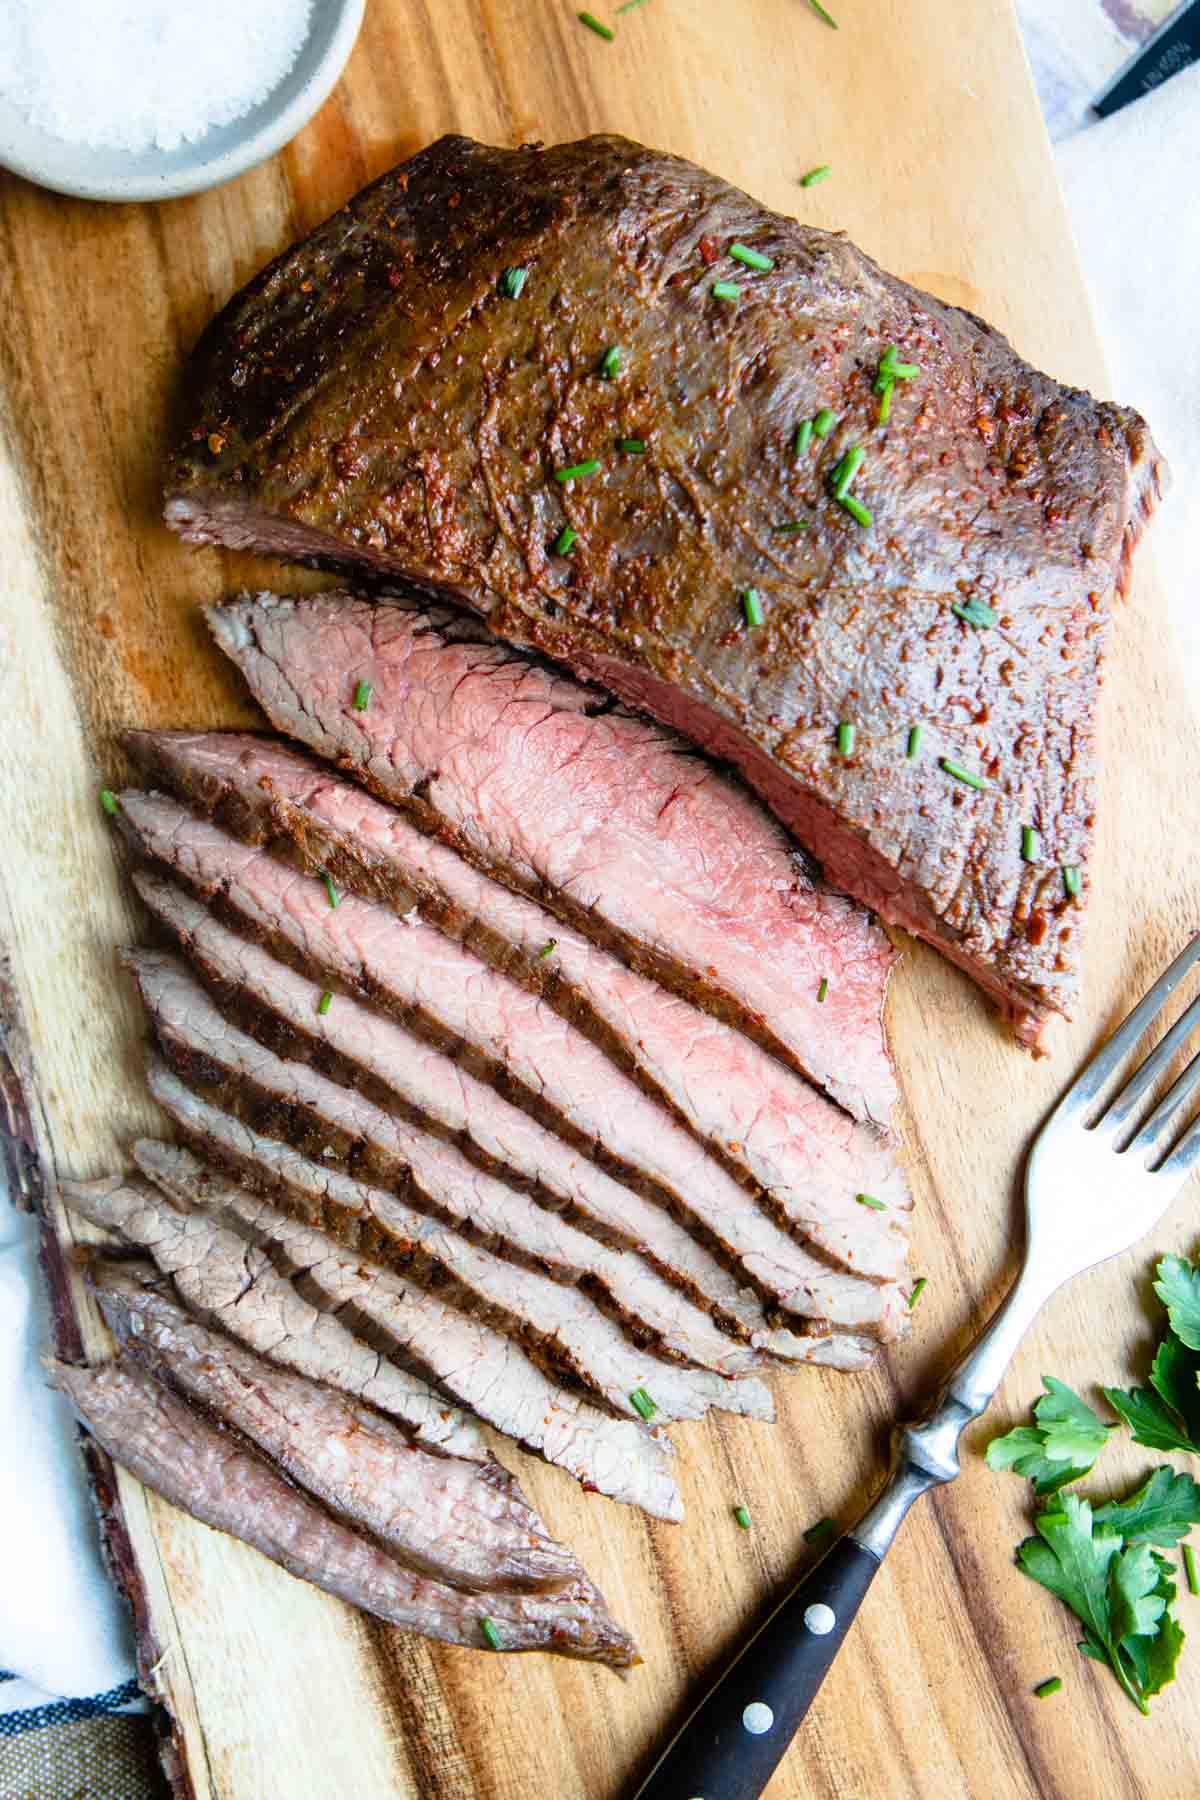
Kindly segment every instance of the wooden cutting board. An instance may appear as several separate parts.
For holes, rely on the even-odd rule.
[[[250,710],[198,621],[198,603],[246,582],[293,579],[243,558],[185,551],[158,523],[158,467],[180,361],[208,317],[262,262],[386,167],[449,128],[505,144],[614,129],[708,164],[774,207],[847,232],[892,270],[994,320],[1036,364],[1104,393],[1105,377],[1032,89],[1007,0],[833,0],[842,29],[825,28],[802,0],[657,0],[623,17],[612,45],[583,30],[566,0],[374,0],[346,76],[316,121],[268,165],[198,200],[128,208],[73,203],[0,176],[0,932],[12,962],[0,1047],[24,1065],[56,1244],[68,1250],[76,1233],[53,1201],[52,1172],[88,1177],[122,1166],[129,1137],[158,1124],[140,1083],[141,1022],[114,950],[141,930],[97,803],[97,788],[124,775],[113,734],[124,725],[240,725]],[[580,1666],[433,1648],[359,1616],[121,1480],[114,1510],[128,1540],[148,1652],[144,1677],[172,1717],[184,1791],[202,1800],[611,1800],[630,1791],[674,1719],[806,1555],[803,1530],[824,1513],[848,1520],[884,1472],[886,1422],[925,1388],[993,1306],[1014,1266],[1021,1147],[1072,1069],[1200,919],[1200,749],[1146,561],[1120,623],[1103,709],[1105,760],[1084,1014],[1039,1064],[1006,1041],[967,982],[915,947],[894,979],[890,1022],[911,1116],[916,1269],[930,1278],[914,1340],[863,1379],[803,1372],[776,1382],[781,1418],[775,1429],[728,1420],[678,1430],[688,1520],[671,1528],[581,1492],[565,1475],[505,1450],[553,1527],[579,1550],[646,1656],[628,1683]],[[806,1727],[769,1791],[773,1800],[1163,1799],[1200,1792],[1200,1652],[1146,1721],[1077,1650],[1069,1615],[1013,1568],[1012,1549],[1029,1528],[1025,1484],[987,1472],[979,1453],[990,1431],[1024,1414],[1046,1369],[1082,1388],[1145,1379],[1147,1274],[1153,1254],[1191,1246],[1195,1188],[1147,1245],[1061,1295],[1019,1357],[987,1428],[972,1433],[963,1479],[912,1517]],[[1155,1459],[1123,1441],[1106,1452],[1096,1491],[1124,1486]],[[83,1346],[102,1354],[105,1334],[64,1264]],[[1045,1704],[1030,1689],[1057,1671],[1067,1687]],[[824,161],[833,178],[806,192],[797,177]],[[754,1514],[749,1534],[731,1522],[738,1501]]]

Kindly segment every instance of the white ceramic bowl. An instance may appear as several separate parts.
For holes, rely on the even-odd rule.
[[[169,151],[132,152],[68,143],[32,127],[20,110],[0,96],[0,164],[40,185],[73,196],[112,201],[156,200],[198,192],[224,182],[263,161],[293,138],[325,101],[347,63],[362,21],[366,0],[314,0],[309,35],[289,73],[268,96],[233,123],[211,129],[202,138]]]

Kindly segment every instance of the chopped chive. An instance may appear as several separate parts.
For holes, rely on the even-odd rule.
[[[828,178],[831,173],[831,165],[820,165],[810,170],[800,178],[800,185],[806,189]]]
[[[911,760],[916,758],[919,750],[923,734],[923,727],[919,723],[910,728],[907,742],[906,757]]]
[[[1193,1595],[1200,1595],[1200,1580],[1198,1576],[1195,1552],[1190,1544],[1184,1544],[1182,1550],[1184,1564],[1189,1592]]]
[[[624,4],[618,6],[616,10],[619,15],[635,9],[646,3],[646,0],[624,0]]]
[[[751,1516],[747,1508],[743,1505],[738,1505],[733,1510],[733,1516],[740,1529],[747,1530],[751,1529]]]
[[[817,990],[817,1003],[824,1003],[829,990],[829,983],[828,978],[822,977]]]
[[[539,952],[536,960],[540,962],[546,960],[556,949],[558,940],[551,938]]]
[[[831,491],[834,498],[841,501],[849,491],[865,459],[866,453],[859,445],[850,445],[835,467],[831,479]]]
[[[738,283],[727,281],[718,281],[713,283],[710,290],[713,297],[722,301],[737,302],[741,294],[741,289]]]
[[[600,469],[601,465],[599,459],[594,458],[554,471],[554,478],[561,483],[592,475]]]
[[[330,907],[336,909],[341,899],[330,875],[327,871],[323,871],[321,877],[326,891]]]
[[[644,440],[633,438],[618,439],[618,448],[622,453],[639,455],[645,453],[646,447]]]
[[[553,546],[554,555],[565,556],[571,551],[578,540],[578,532],[572,527],[568,525],[560,533]]]
[[[613,345],[607,349],[600,363],[600,372],[606,379],[613,379],[619,370],[622,352],[619,346]]]
[[[838,503],[863,529],[869,528],[873,522],[873,515],[854,495],[847,493],[839,498]]]
[[[1078,866],[1072,865],[1063,865],[1062,872],[1065,891],[1072,898],[1078,897],[1081,891],[1082,885],[1081,872]]]
[[[1041,847],[1040,833],[1034,828],[1025,825],[1022,829],[1021,850],[1022,860],[1031,863],[1037,861],[1040,855]]]
[[[987,781],[976,773],[966,769],[961,765],[951,759],[943,757],[940,761],[940,765],[945,772],[957,780],[978,790],[986,790],[988,786]]]
[[[648,1422],[654,1417],[658,1409],[656,1404],[644,1388],[639,1387],[632,1392],[629,1397],[631,1403],[642,1418]]]
[[[767,272],[774,268],[773,258],[736,241],[729,248],[729,256],[756,272]]]
[[[497,1651],[501,1650],[503,1646],[500,1634],[492,1619],[485,1616],[480,1622],[481,1633],[490,1649]]]
[[[844,755],[851,755],[855,747],[856,735],[856,725],[850,722],[839,722],[837,729],[837,736],[836,740],[838,753]]]
[[[908,1306],[911,1312],[915,1308],[928,1284],[927,1278],[921,1277],[916,1280],[908,1299]]]
[[[888,422],[890,416],[891,404],[894,382],[888,379],[879,390],[880,398],[877,418],[880,425]]]
[[[827,407],[819,410],[813,420],[813,428],[816,435],[822,438],[828,436],[837,423],[837,416]]]
[[[836,21],[821,3],[821,0],[809,0],[809,5],[821,20],[834,29],[838,29]]]
[[[794,445],[794,455],[797,460],[805,455],[811,445],[814,429],[814,423],[812,419],[804,419],[797,429]]]
[[[764,614],[758,589],[751,588],[743,592],[741,596],[746,625],[752,627],[762,626],[764,620]]]
[[[373,693],[372,685],[364,680],[360,680],[356,685],[353,704],[356,711],[364,712],[368,709]]]
[[[588,11],[580,11],[577,15],[579,21],[596,34],[607,41],[612,42],[616,36],[612,28],[598,19]]]
[[[887,370],[887,378],[891,380],[908,381],[916,378],[920,373],[920,365],[897,362],[893,359],[890,363]]]
[[[1060,1691],[1064,1684],[1060,1677],[1054,1676],[1038,1684],[1033,1690],[1035,1697],[1042,1699],[1048,1698]]]
[[[514,300],[519,297],[528,278],[528,269],[521,266],[513,266],[505,269],[501,277],[500,287],[505,296]]]
[[[795,520],[782,523],[771,528],[773,533],[777,535],[794,535],[808,528],[810,522],[806,520]]]
[[[885,1201],[876,1199],[874,1194],[855,1194],[855,1198],[860,1206],[869,1206],[872,1212],[887,1212],[887,1206]]]
[[[333,995],[331,991],[326,990],[321,995],[317,1008],[318,1015],[325,1016],[329,1011],[332,1004]]]
[[[951,611],[966,623],[976,628],[985,628],[993,626],[997,623],[997,616],[994,610],[983,601],[973,598],[965,602],[952,605]]]
[[[834,1529],[834,1521],[828,1517],[822,1517],[803,1533],[806,1544],[813,1544],[818,1543],[831,1534]]]
[[[111,789],[103,788],[100,792],[100,802],[103,809],[108,815],[115,815],[120,809],[120,804],[115,793]]]

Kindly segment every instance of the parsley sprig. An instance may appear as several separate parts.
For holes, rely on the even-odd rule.
[[[1035,1426],[1019,1426],[990,1442],[986,1454],[987,1465],[994,1470],[1008,1470],[1033,1480],[1037,1497],[1049,1496],[1088,1473],[1112,1431],[1118,1427],[1104,1424],[1093,1411],[1070,1387],[1051,1376],[1042,1376],[1046,1392],[1034,1405]]]
[[[1135,1443],[1160,1451],[1179,1451],[1200,1457],[1200,1270],[1184,1258],[1171,1255],[1159,1262],[1154,1290],[1167,1309],[1168,1330],[1157,1350],[1150,1372],[1150,1388],[1104,1389],[1108,1402],[1131,1429]]]

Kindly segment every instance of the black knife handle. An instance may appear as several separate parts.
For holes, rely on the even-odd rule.
[[[879,1565],[878,1558],[848,1536],[841,1538],[776,1609],[689,1718],[637,1795],[637,1800],[757,1800],[790,1745],[835,1658]]]

